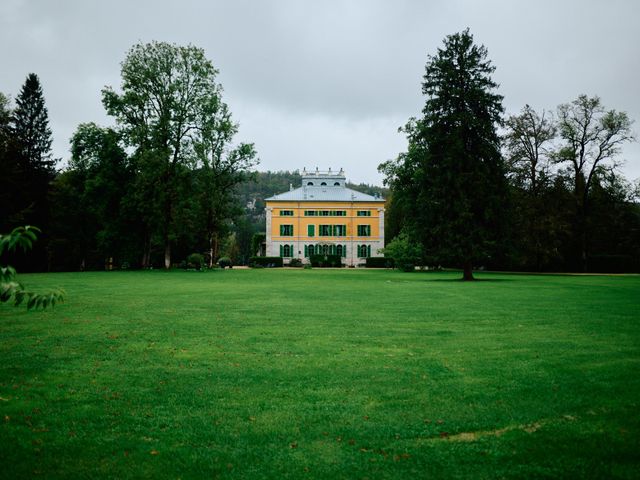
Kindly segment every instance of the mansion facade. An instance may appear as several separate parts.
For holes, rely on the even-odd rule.
[[[309,256],[316,254],[340,255],[343,265],[357,266],[365,263],[367,257],[383,257],[380,251],[384,246],[384,199],[359,192],[346,187],[346,177],[342,170],[336,174],[330,172],[309,172],[302,170],[302,185],[295,190],[292,186],[289,191],[266,199],[266,256],[282,256],[286,265],[294,258],[300,259],[303,263],[309,263]]]

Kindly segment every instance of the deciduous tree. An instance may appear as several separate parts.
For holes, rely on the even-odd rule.
[[[580,251],[580,260],[583,271],[587,271],[588,245],[588,237],[587,220],[589,212],[589,199],[590,191],[597,173],[607,168],[613,170],[618,166],[617,157],[623,144],[635,139],[631,130],[632,123],[626,113],[613,110],[606,110],[598,96],[580,95],[575,101],[558,106],[558,128],[563,144],[555,157],[558,163],[566,164],[573,177],[574,193],[576,208],[576,231],[577,245]]]
[[[148,190],[140,193],[144,200],[154,202],[160,213],[143,211],[146,215],[143,221],[150,230],[143,262],[148,262],[151,237],[151,233],[158,233],[164,246],[164,266],[169,269],[171,262],[171,246],[176,234],[176,223],[180,217],[178,208],[184,169],[193,160],[189,147],[190,136],[196,129],[202,103],[218,95],[219,89],[215,79],[217,71],[205,56],[203,50],[190,45],[185,47],[162,42],[152,42],[147,44],[137,44],[129,51],[121,69],[122,82],[120,94],[108,87],[103,90],[103,103],[109,114],[115,116],[130,143],[136,150],[137,168],[143,172],[145,180],[139,187]]]

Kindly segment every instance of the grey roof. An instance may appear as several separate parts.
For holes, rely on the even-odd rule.
[[[268,201],[336,201],[359,202],[384,202],[384,199],[366,194],[341,186],[306,186],[305,186],[282,193],[278,194],[266,199]]]

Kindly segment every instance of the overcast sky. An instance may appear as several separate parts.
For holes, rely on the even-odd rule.
[[[469,27],[477,43],[487,46],[507,114],[516,113],[527,103],[539,110],[554,110],[558,104],[571,101],[580,94],[599,95],[606,107],[627,111],[636,122],[640,119],[640,2],[636,0],[440,1],[415,0],[361,1],[177,1],[1,0],[0,5],[0,91],[15,98],[30,71],[40,75],[54,137],[54,155],[68,160],[68,141],[79,123],[93,121],[106,126],[114,123],[102,110],[100,90],[107,84],[119,89],[120,65],[132,44],[154,40],[201,46],[220,72],[219,79],[224,88],[224,97],[240,127],[237,141],[254,142],[261,160],[259,170],[292,170],[305,168],[344,168],[351,181],[382,184],[376,167],[405,149],[405,138],[396,131],[411,116],[418,115],[424,103],[420,85],[428,55],[434,54],[445,36]],[[624,173],[630,180],[640,177],[640,145],[636,143],[623,149]],[[633,131],[640,132],[640,123],[636,123]]]

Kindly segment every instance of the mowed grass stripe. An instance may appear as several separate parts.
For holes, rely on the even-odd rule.
[[[261,270],[206,272],[97,272],[21,276],[21,280],[34,290],[62,287],[67,291],[67,302],[47,312],[28,312],[0,305],[0,416],[0,458],[5,476],[140,478],[201,478],[205,476],[232,478],[404,478],[408,475],[475,478],[573,476],[634,478],[638,470],[639,433],[640,277],[508,275],[481,273],[479,282],[467,284],[457,281],[458,273],[413,273],[355,270]]]

